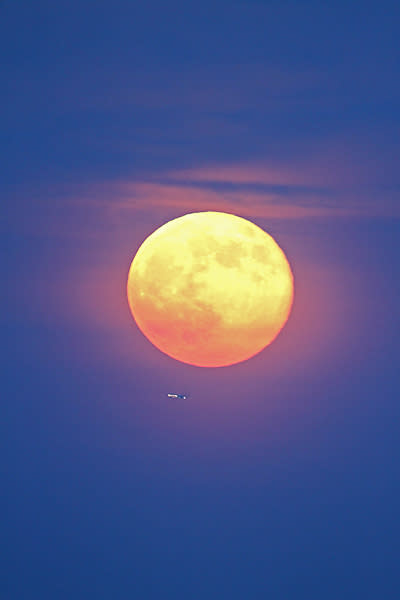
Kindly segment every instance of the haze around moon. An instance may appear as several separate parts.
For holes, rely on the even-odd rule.
[[[170,221],[152,233],[141,245],[130,266],[127,285],[128,302],[133,316],[140,330],[157,348],[174,359],[193,365],[204,367],[218,367],[231,365],[248,359],[261,351],[274,340],[288,319],[292,305],[294,288],[292,271],[284,253],[272,237],[250,221],[234,215],[220,212],[200,212],[188,214]]]

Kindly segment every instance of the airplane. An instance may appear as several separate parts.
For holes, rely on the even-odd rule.
[[[184,394],[172,393],[168,393],[167,396],[169,398],[177,399],[181,399],[184,400],[188,398],[188,396]]]

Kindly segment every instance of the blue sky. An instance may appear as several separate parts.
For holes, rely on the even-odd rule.
[[[139,598],[319,600],[398,599],[399,411],[399,168],[399,8],[395,2],[168,2],[3,0],[0,4],[2,171],[3,311],[3,466],[2,595],[6,600]],[[276,341],[253,359],[226,369],[201,369],[165,357],[144,338],[132,320],[124,292],[129,265],[142,240],[170,218],[201,210],[223,210],[248,218],[274,236],[290,259],[295,279],[295,300],[291,317]],[[166,391],[190,391],[190,403],[168,403]]]

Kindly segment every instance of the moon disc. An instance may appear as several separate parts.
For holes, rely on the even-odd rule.
[[[133,260],[129,272],[127,287],[128,302],[133,316],[140,330],[157,348],[174,359],[197,366],[208,367],[226,366],[243,361],[258,353],[274,340],[288,319],[293,300],[293,275],[285,254],[271,236],[250,221],[234,215],[220,212],[201,212],[188,214],[170,221],[155,231],[143,242]]]

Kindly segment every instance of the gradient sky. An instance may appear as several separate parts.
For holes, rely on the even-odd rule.
[[[3,280],[2,423],[1,566],[0,597],[5,600],[206,600],[397,600],[400,596],[399,374],[400,94],[399,6],[397,2],[209,0],[200,2],[104,0],[1,0],[0,9],[2,167],[1,171]],[[295,302],[289,322],[275,342],[253,359],[229,368],[205,369],[182,364],[157,351],[139,332],[130,314],[124,291],[129,265],[141,242],[170,218],[200,210],[222,210],[248,218],[274,236],[290,259],[295,279]],[[169,391],[190,391],[190,402],[169,402],[164,396]]]

